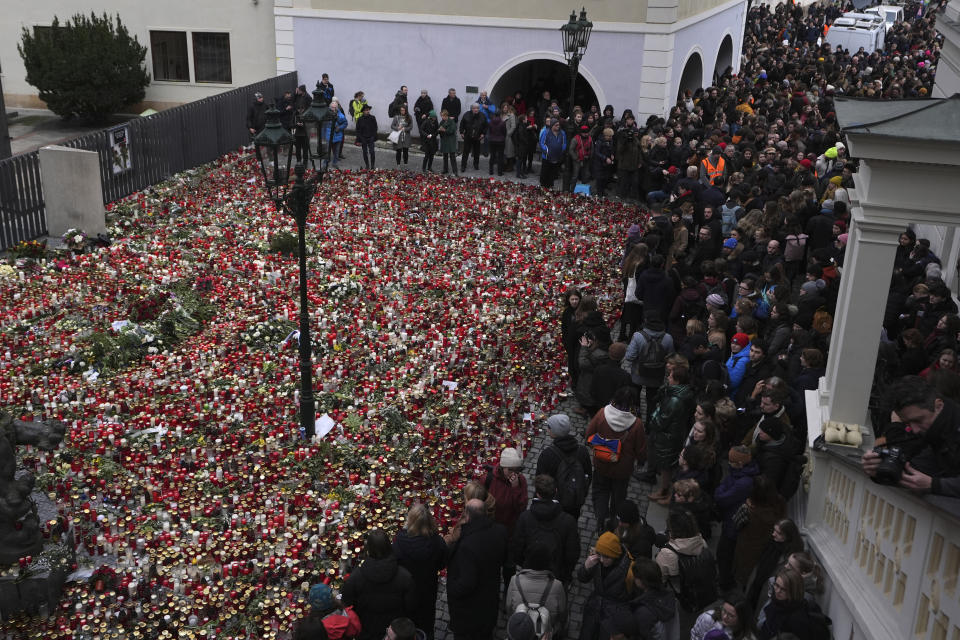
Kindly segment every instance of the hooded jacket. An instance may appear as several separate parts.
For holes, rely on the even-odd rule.
[[[587,447],[581,445],[574,434],[554,438],[551,444],[544,447],[537,461],[536,475],[545,474],[556,479],[562,456],[570,456],[575,453],[588,479],[588,489],[591,480],[593,471],[591,454]]]
[[[674,299],[674,289],[673,284],[662,269],[648,268],[638,276],[636,288],[636,297],[643,302],[645,315],[651,315],[665,322]]]
[[[535,498],[529,508],[521,514],[517,521],[511,541],[512,555],[512,562],[523,567],[526,560],[526,551],[534,540],[542,541],[551,546],[552,574],[565,583],[569,583],[580,552],[580,540],[576,520],[569,514],[564,512],[558,501]],[[544,531],[554,532],[554,536],[543,536]]]
[[[657,638],[668,638],[679,637],[679,622],[675,595],[667,589],[646,589],[630,602],[628,611],[620,611],[609,622],[611,634],[620,633],[628,638],[642,640]]]
[[[730,398],[734,399],[746,373],[746,368],[749,361],[749,355],[751,344],[750,342],[734,355],[733,352],[728,359],[726,364],[730,381]]]
[[[435,621],[436,601],[439,571],[445,567],[447,548],[443,538],[437,534],[410,536],[406,530],[401,530],[393,544],[394,553],[400,566],[406,568],[411,574],[417,596],[416,607],[411,617],[419,629],[432,628]]]
[[[646,461],[646,438],[641,420],[630,412],[621,410],[611,405],[607,405],[596,414],[587,426],[586,439],[596,434],[605,439],[617,439],[622,440],[620,456],[616,462],[594,460],[595,473],[608,478],[622,480],[630,478],[636,461],[642,463]]]
[[[368,559],[345,581],[342,592],[342,603],[346,606],[353,606],[359,617],[362,624],[361,634],[357,637],[361,640],[378,640],[383,637],[389,624],[397,617],[407,617],[413,614],[416,604],[416,594],[412,577],[408,571],[400,566],[395,556],[391,555],[385,558],[375,559]]]
[[[698,556],[707,545],[703,537],[699,533],[696,537],[684,538],[670,539],[668,543],[683,555]],[[655,559],[662,571],[665,578],[679,576],[679,559],[676,552],[667,547],[663,547],[658,553]]]

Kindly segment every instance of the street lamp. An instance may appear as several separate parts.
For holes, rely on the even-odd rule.
[[[310,204],[323,177],[323,169],[316,171],[310,178],[305,180],[305,166],[298,162],[294,170],[296,178],[291,187],[290,178],[290,168],[295,139],[279,122],[280,113],[273,105],[266,112],[267,122],[265,127],[253,140],[259,165],[269,197],[274,203],[278,211],[285,211],[295,219],[298,231],[300,306],[299,322],[300,390],[300,428],[306,437],[312,437],[315,432],[315,406],[312,381],[312,345],[310,335],[310,323],[308,310],[305,226]],[[319,132],[323,125],[323,120],[313,123],[318,130],[318,155],[320,155]]]
[[[593,25],[587,18],[585,7],[582,7],[578,20],[575,11],[571,12],[568,22],[561,27],[564,55],[570,70],[570,97],[568,111],[568,117],[574,109],[576,80],[578,74],[579,64],[587,48]]]
[[[315,89],[312,93],[313,97],[310,107],[302,114],[301,119],[308,132],[308,150],[311,166],[315,167],[312,159],[324,157],[322,143],[324,123],[328,120],[330,113],[329,105],[318,81]],[[331,141],[332,139],[333,127],[331,127]]]

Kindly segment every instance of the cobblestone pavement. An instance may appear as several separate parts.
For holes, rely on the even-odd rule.
[[[574,579],[568,594],[570,616],[565,638],[579,638],[583,609],[587,598],[590,594],[590,585],[585,585]],[[592,503],[592,498],[588,497],[578,522],[581,541],[581,562],[586,556],[586,551],[595,542],[597,526]],[[524,472],[527,477],[531,501],[533,497],[533,479],[537,460],[542,450],[549,445],[550,438],[544,431],[535,436],[531,449],[525,453]],[[436,634],[437,640],[452,639],[452,632],[448,632],[449,615],[446,600],[445,584],[442,579],[438,595]],[[587,425],[586,419],[572,410],[578,406],[574,399],[568,398],[562,402],[555,412],[562,412],[569,416],[574,431],[582,441]],[[647,514],[648,502],[646,494],[651,490],[651,486],[640,482],[634,477],[629,484],[628,497],[638,504],[641,515]],[[506,638],[505,626],[508,616],[506,612],[501,610],[495,637],[499,639]],[[658,531],[663,529],[652,522],[651,523]],[[563,640],[555,635],[555,640]]]

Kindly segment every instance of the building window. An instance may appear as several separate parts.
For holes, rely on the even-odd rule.
[[[216,33],[194,32],[192,35],[193,45],[195,81],[199,83],[205,82],[214,83],[230,84],[232,80],[229,33]]]
[[[186,32],[175,31],[151,31],[150,36],[153,64],[153,79],[159,81],[190,82]]]

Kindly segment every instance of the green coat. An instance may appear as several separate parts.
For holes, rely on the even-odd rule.
[[[456,154],[457,150],[457,124],[451,117],[445,121],[441,120],[439,123],[439,132],[440,140],[439,151],[441,154],[446,153],[451,153]]]
[[[694,391],[689,385],[671,385],[662,387],[659,392],[657,406],[648,425],[649,461],[657,470],[676,468],[679,455],[691,427],[696,406]]]

